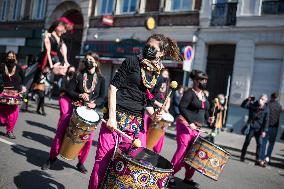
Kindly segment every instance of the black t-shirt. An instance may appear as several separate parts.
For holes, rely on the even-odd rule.
[[[153,106],[154,100],[155,100],[161,85],[161,81],[160,76],[154,88],[149,90],[155,98],[151,99],[148,99],[146,93],[147,89],[144,85],[142,80],[141,73],[140,61],[137,56],[133,56],[125,59],[122,64],[118,71],[115,75],[110,84],[114,86],[118,89],[116,96],[117,97],[116,101],[117,105],[116,110],[119,111],[138,116],[143,117],[146,106]]]
[[[11,87],[16,90],[21,91],[21,87],[23,84],[24,79],[24,75],[23,71],[20,66],[14,63],[15,64],[6,63],[2,63],[0,66],[0,81],[1,79],[5,87]],[[8,71],[10,73],[11,73],[14,67],[15,66],[16,66],[16,70],[14,75],[10,77],[6,74],[5,69],[5,65],[7,65]]]
[[[269,127],[277,127],[279,126],[279,122],[280,114],[282,110],[282,108],[280,104],[276,101],[270,101],[268,104],[270,112],[269,115]]]
[[[83,77],[84,71],[83,73],[79,73],[71,79],[68,83],[66,87],[66,94],[72,101],[76,101],[80,99],[79,96],[80,94],[85,93],[83,85]],[[90,100],[95,100],[95,104],[96,104],[98,108],[99,106],[103,105],[105,93],[105,80],[101,75],[97,75],[97,80],[96,85],[94,90],[90,95]],[[87,81],[86,86],[89,90],[91,88],[94,75],[87,72]]]
[[[210,105],[207,99],[203,102],[200,100],[199,100],[194,91],[191,88],[184,92],[184,93],[179,105],[180,112],[183,117],[187,120],[189,124],[192,123],[196,122],[201,124],[204,125],[207,121],[209,117],[209,113],[208,112],[210,108]]]

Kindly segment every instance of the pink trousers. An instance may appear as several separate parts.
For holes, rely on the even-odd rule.
[[[90,178],[89,183],[88,189],[98,189],[103,181],[106,172],[109,164],[114,153],[116,142],[117,137],[119,138],[119,142],[132,142],[123,137],[117,136],[119,135],[115,132],[110,131],[107,127],[105,123],[102,123],[99,135],[96,154],[95,161],[92,173]],[[143,143],[143,141],[144,133],[140,132],[137,137],[141,140],[142,144],[142,146],[146,146]],[[126,133],[133,138],[133,133]]]
[[[186,154],[188,146],[192,144],[197,136],[198,134],[198,132],[189,128],[187,123],[184,122],[178,119],[177,118],[176,125],[176,131],[177,149],[173,157],[171,162],[174,168],[174,174],[176,174],[183,166],[186,169],[185,178],[190,180],[192,177],[195,171],[193,168],[188,165],[184,163],[184,157]]]
[[[148,114],[146,112],[144,115],[144,127],[145,133],[144,137],[143,137],[147,144],[147,133],[149,132],[147,132],[151,124],[152,120]],[[165,135],[162,135],[159,140],[158,140],[156,144],[153,148],[153,151],[158,154],[160,153],[164,144],[164,141]]]
[[[0,104],[0,122],[4,125],[6,126],[6,131],[9,132],[13,132],[15,126],[18,118],[19,112],[19,106],[17,105],[12,105]]]
[[[69,98],[65,96],[61,96],[59,99],[60,112],[60,116],[57,127],[56,134],[53,140],[50,152],[50,157],[51,159],[55,159],[58,155],[62,144],[66,129],[68,128],[71,116],[73,111],[72,102]],[[78,156],[79,162],[83,165],[86,160],[92,145],[92,142],[94,137],[94,133],[93,131],[88,140],[84,146],[81,150]]]

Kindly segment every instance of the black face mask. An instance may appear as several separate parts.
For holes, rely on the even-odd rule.
[[[7,63],[11,63],[11,64],[15,63],[15,59],[7,59]]]
[[[75,72],[71,71],[66,74],[71,78],[75,75]]]
[[[85,59],[84,62],[86,69],[91,70],[93,68],[94,68],[93,62],[89,60]]]
[[[145,59],[152,60],[156,59],[157,51],[158,53],[157,49],[156,49],[153,47],[147,44],[147,46],[146,44],[143,50],[143,56]]]
[[[198,87],[199,89],[204,90],[206,89],[207,85],[207,83],[203,83],[199,82]]]

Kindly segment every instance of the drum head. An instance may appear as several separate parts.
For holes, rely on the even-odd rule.
[[[76,114],[84,120],[85,120],[91,123],[95,123],[99,121],[100,119],[99,115],[95,110],[87,108],[86,106],[80,106],[82,107],[77,107],[75,111],[76,111]]]
[[[167,122],[174,122],[174,117],[169,113],[163,113],[161,117],[162,119],[163,120]]]
[[[166,172],[171,171],[173,167],[171,163],[166,159],[158,154],[157,154],[150,150],[146,148],[141,147],[137,148],[131,146],[131,144],[120,144],[119,148],[124,156],[125,156],[133,162],[137,164],[141,165],[150,169],[160,170],[161,172],[165,171]]]

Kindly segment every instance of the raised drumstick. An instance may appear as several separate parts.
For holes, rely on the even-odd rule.
[[[164,107],[169,99],[171,95],[173,90],[174,90],[178,87],[178,83],[176,81],[172,81],[170,85],[170,89],[168,94],[167,95],[165,100],[161,108],[159,109],[164,109]]]

